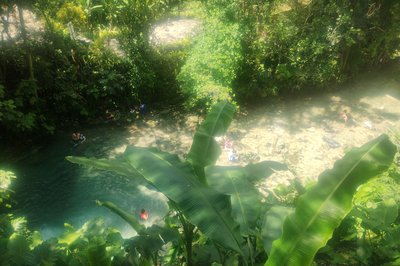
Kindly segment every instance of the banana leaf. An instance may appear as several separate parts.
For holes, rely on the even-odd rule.
[[[271,253],[265,265],[269,266],[274,265],[311,265],[313,259],[317,251],[324,246],[331,237],[333,232],[339,225],[343,218],[348,214],[352,207],[352,201],[354,194],[359,186],[373,177],[388,169],[393,159],[396,149],[395,145],[392,144],[386,135],[381,135],[380,137],[364,145],[360,148],[355,149],[346,154],[342,159],[336,162],[333,168],[322,173],[320,176],[317,184],[299,198],[295,212],[286,218],[283,227],[283,234],[278,240],[274,241]]]
[[[130,178],[130,180],[138,184],[141,182],[147,182],[137,171],[125,162],[117,159],[108,160],[110,159],[103,159],[91,158],[71,156],[67,156],[66,159],[71,162],[74,163],[92,167],[102,170],[112,171],[116,173]]]
[[[282,227],[284,220],[288,215],[294,211],[294,208],[283,206],[274,206],[267,211],[265,217],[261,231],[261,237],[263,241],[265,251],[270,254],[272,247],[272,243],[282,235]]]
[[[216,136],[220,136],[225,134],[232,120],[236,108],[231,104],[227,102],[221,102],[213,105],[204,122],[200,126],[198,130],[196,131],[191,148],[188,154],[188,161],[195,166],[204,168],[206,166],[215,164],[222,151],[214,138]]]
[[[197,179],[190,164],[181,162],[178,157],[170,154],[150,149],[134,147],[128,147],[124,155],[128,163],[134,168],[150,183],[168,198],[177,204],[180,209],[190,221],[200,229],[207,236],[225,246],[242,253],[241,248],[242,239],[239,230],[239,225],[232,219],[230,197],[214,190],[206,186]]]
[[[136,249],[143,255],[147,258],[150,258],[152,254],[161,250],[164,245],[170,242],[179,241],[180,236],[178,230],[175,228],[161,227],[157,225],[153,225],[145,229],[141,235],[136,236],[132,238],[128,241],[128,245]]]
[[[231,195],[233,214],[236,220],[239,224],[242,235],[248,235],[253,233],[252,228],[255,228],[257,219],[260,217],[261,209],[261,196],[257,189],[249,181],[246,175],[246,171],[243,167],[235,166],[211,166],[206,168],[206,176],[209,186],[222,193]]]
[[[107,208],[119,216],[127,222],[139,235],[144,233],[145,226],[140,223],[136,217],[130,214],[116,206],[114,203],[108,201],[104,202],[99,201],[97,200],[96,202],[99,206],[103,206]]]
[[[241,253],[241,244],[242,240],[239,229],[239,225],[233,220],[230,199],[230,197],[207,187],[198,180],[194,173],[193,167],[188,163],[181,162],[177,156],[151,149],[134,147],[128,147],[123,156],[126,162],[122,162],[115,160],[110,160],[76,157],[71,156],[66,158],[72,162],[95,167],[106,170],[115,170],[117,173],[122,174],[135,181],[139,178],[145,180],[168,198],[177,204],[181,211],[186,215],[190,222],[197,226],[205,235],[225,246]]]
[[[135,246],[140,246],[146,254],[150,254],[157,251],[161,249],[163,245],[169,242],[179,239],[179,233],[177,229],[173,228],[161,227],[157,225],[153,225],[147,228],[141,224],[136,217],[124,211],[111,202],[105,202],[95,201],[99,206],[103,206],[109,209],[118,215],[132,226],[133,229],[140,235],[134,238]]]

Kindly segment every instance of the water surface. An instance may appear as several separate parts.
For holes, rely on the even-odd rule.
[[[104,127],[105,126],[82,130],[88,140],[74,149],[70,139],[70,133],[61,133],[48,140],[45,146],[13,164],[12,169],[17,177],[15,184],[16,211],[18,215],[26,216],[32,228],[40,229],[44,238],[52,237],[62,232],[64,223],[67,222],[77,227],[81,226],[85,221],[99,217],[105,220],[106,225],[117,227],[125,237],[133,236],[134,232],[122,219],[105,208],[96,205],[94,200],[111,201],[123,209],[137,216],[143,207],[151,213],[148,224],[160,221],[167,210],[166,205],[159,193],[153,192],[127,178],[108,171],[100,171],[96,169],[82,166],[68,162],[64,157],[71,155],[101,158],[108,158],[117,147],[127,143],[128,133],[124,128]]]

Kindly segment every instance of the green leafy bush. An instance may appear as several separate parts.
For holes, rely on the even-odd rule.
[[[48,33],[38,42],[31,42],[31,50],[34,60],[35,80],[25,79],[24,52],[18,45],[5,47],[0,54],[0,58],[8,63],[2,74],[2,83],[0,89],[0,127],[6,132],[13,132],[9,136],[17,136],[21,134],[44,134],[51,133],[58,127],[69,126],[78,121],[93,121],[104,116],[107,110],[127,113],[139,103],[139,89],[144,90],[152,85],[148,78],[154,79],[150,69],[144,67],[139,56],[124,58],[119,57],[112,53],[107,48],[94,45],[88,46],[80,44],[72,40],[67,36],[57,32]]]
[[[182,90],[185,94],[189,96],[189,106],[209,106],[221,100],[233,100],[234,96],[232,88],[232,84],[236,77],[236,72],[242,57],[240,43],[241,37],[239,25],[234,23],[225,23],[216,18],[211,18],[203,24],[203,33],[196,38],[196,43],[189,54],[188,58],[177,78],[181,82]]]
[[[294,1],[288,0],[268,1],[252,1],[233,1],[238,3],[235,10],[236,20],[240,22],[244,32],[244,60],[239,72],[238,79],[235,85],[235,92],[244,100],[249,100],[253,97],[273,95],[325,87],[330,84],[344,81],[367,68],[375,68],[381,64],[388,62],[398,52],[399,42],[400,4],[395,1],[388,1],[382,2],[373,0],[353,2],[349,1],[340,2],[324,1]],[[232,4],[231,8],[236,6]]]
[[[72,1],[37,1],[34,6],[35,10],[45,21],[45,31],[40,38],[30,39],[26,46],[20,43],[4,42],[0,53],[1,68],[0,75],[0,129],[6,136],[18,138],[21,134],[25,134],[24,140],[31,136],[51,133],[61,127],[69,127],[79,122],[97,122],[105,117],[107,112],[129,116],[129,112],[141,102],[149,104],[156,102],[164,102],[168,99],[178,100],[174,71],[164,74],[172,69],[168,62],[174,61],[169,58],[161,65],[153,55],[147,40],[150,24],[156,17],[160,16],[180,1],[121,1],[117,3],[113,1]],[[72,40],[67,26],[68,21],[72,23],[79,38]],[[109,48],[109,40],[118,42],[119,54]],[[32,58],[32,68],[25,62],[28,55]],[[33,70],[33,78],[25,74]],[[174,60],[182,55],[173,55]],[[80,42],[85,37],[86,43]]]
[[[316,260],[334,265],[345,263],[353,265],[361,264],[366,265],[395,265],[399,262],[400,250],[397,242],[400,232],[399,221],[400,218],[398,208],[400,201],[398,194],[400,187],[399,179],[400,175],[400,171],[399,166],[393,163],[389,170],[380,176],[373,179],[361,186],[355,194],[354,201],[354,207],[344,220],[328,244],[320,253]]]

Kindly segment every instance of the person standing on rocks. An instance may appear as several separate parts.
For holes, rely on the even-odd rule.
[[[2,34],[2,40],[4,40],[4,38],[3,34],[5,33],[8,37],[9,40],[11,37],[9,33],[9,13],[8,6],[4,5],[1,8],[1,19],[3,27]]]

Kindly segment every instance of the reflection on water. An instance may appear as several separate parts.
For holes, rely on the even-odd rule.
[[[125,143],[127,135],[123,128],[94,128],[83,132],[88,139],[77,148],[73,148],[68,134],[62,134],[49,141],[46,147],[16,163],[13,170],[17,176],[16,185],[17,214],[26,216],[31,226],[40,229],[45,239],[52,236],[62,233],[64,221],[76,227],[80,227],[86,220],[101,217],[107,225],[118,228],[125,237],[133,236],[134,232],[127,223],[106,208],[97,206],[94,200],[109,201],[113,202],[118,206],[128,212],[139,215],[142,207],[151,213],[146,225],[161,221],[167,210],[165,199],[160,193],[151,191],[143,185],[139,185],[126,177],[120,176],[108,171],[100,171],[95,169],[73,164],[65,160],[65,156],[70,155],[93,157],[108,157],[111,151]]]

